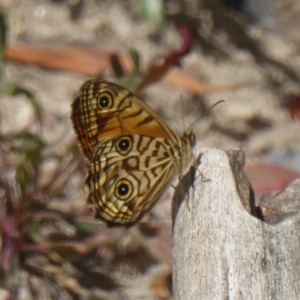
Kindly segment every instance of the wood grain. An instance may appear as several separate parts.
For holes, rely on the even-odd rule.
[[[282,221],[273,225],[267,223],[252,215],[247,211],[242,203],[238,187],[240,183],[241,174],[239,168],[232,167],[232,161],[229,154],[217,149],[209,149],[204,151],[199,169],[204,176],[211,181],[204,181],[202,176],[196,177],[194,190],[190,187],[189,201],[182,201],[179,193],[175,194],[173,201],[173,237],[174,241],[173,256],[173,275],[174,299],[299,299],[300,289],[299,279],[300,275],[300,225],[300,218],[299,213],[288,216]]]

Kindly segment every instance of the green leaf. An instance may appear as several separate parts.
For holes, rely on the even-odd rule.
[[[99,228],[98,224],[92,224],[87,222],[83,222],[78,221],[74,222],[73,221],[73,226],[79,231],[86,234],[90,235],[95,234],[98,232],[99,232]]]
[[[42,119],[42,109],[36,98],[32,92],[18,85],[10,85],[5,89],[5,93],[10,96],[25,95],[30,102],[32,106],[34,112],[40,123]]]
[[[41,237],[40,224],[34,220],[34,218],[32,214],[26,216],[28,217],[26,224],[27,228],[26,227],[26,232],[32,241],[37,242],[41,242]]]
[[[165,16],[164,11],[163,0],[135,0],[136,4],[138,7],[139,14],[140,18],[154,25],[157,29],[161,29],[164,26],[165,22]]]
[[[0,11],[0,84],[2,84],[3,76],[3,64],[5,52],[6,47],[7,33],[8,29],[6,23],[5,15]]]
[[[33,161],[35,162],[40,159],[41,153],[46,144],[44,142],[39,135],[32,133],[28,131],[22,131],[15,134],[8,135],[9,138],[13,139],[17,139],[21,141],[21,143],[16,150],[18,152],[24,155],[26,156],[24,157],[26,161]]]
[[[36,181],[38,173],[39,163],[41,159],[41,153],[45,146],[45,144],[39,136],[28,131],[23,131],[18,133],[5,136],[9,139],[18,141],[19,143],[18,147],[12,148],[15,152],[22,156],[17,166],[17,172],[16,177],[20,185],[23,195],[28,189],[32,184]]]
[[[140,69],[141,61],[139,53],[135,50],[134,49],[130,49],[130,54],[133,65],[134,66],[132,71],[129,75],[122,78],[118,83],[123,86],[124,86],[133,92],[137,91],[138,86],[139,86],[143,79],[141,70]]]

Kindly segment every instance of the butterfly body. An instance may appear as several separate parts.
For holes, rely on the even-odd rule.
[[[71,115],[73,126],[78,138],[80,148],[87,165],[87,173],[86,182],[88,189],[88,202],[93,205],[95,215],[111,226],[116,225],[128,226],[138,222],[145,212],[149,211],[172,181],[176,175],[181,175],[183,171],[188,165],[191,159],[192,148],[195,142],[194,133],[190,131],[180,138],[167,126],[160,116],[128,90],[116,84],[100,80],[89,80],[82,85],[78,96],[73,102]]]

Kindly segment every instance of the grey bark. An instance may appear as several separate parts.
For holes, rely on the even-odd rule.
[[[297,181],[279,196],[264,198],[259,208],[255,208],[250,186],[243,171],[243,157],[239,151],[227,153],[216,149],[209,149],[204,152],[198,170],[202,173],[194,178],[194,188],[190,186],[192,181],[190,172],[179,185],[173,200],[173,294],[175,300],[213,299],[300,299],[300,216],[298,212],[299,202],[300,181]],[[182,185],[189,191],[188,196],[182,197]],[[266,215],[272,224],[263,221],[265,211]],[[283,205],[289,209],[279,209]]]

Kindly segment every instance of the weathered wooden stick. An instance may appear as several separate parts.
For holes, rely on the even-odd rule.
[[[280,204],[279,197],[285,198],[284,203],[289,206],[288,214],[284,208],[285,215],[281,218],[277,218],[278,222],[272,225],[253,215],[257,212],[253,207],[250,190],[242,169],[243,162],[239,158],[239,151],[228,153],[215,149],[209,149],[204,152],[199,169],[202,174],[194,180],[194,189],[190,187],[189,200],[182,200],[182,183],[173,200],[173,269],[173,294],[175,300],[222,299],[300,299],[300,215],[298,211],[300,196],[300,181],[296,181],[284,192],[272,200]],[[183,183],[185,188],[189,179],[184,178]],[[267,209],[261,207],[262,212]],[[209,181],[202,179],[206,177]]]

